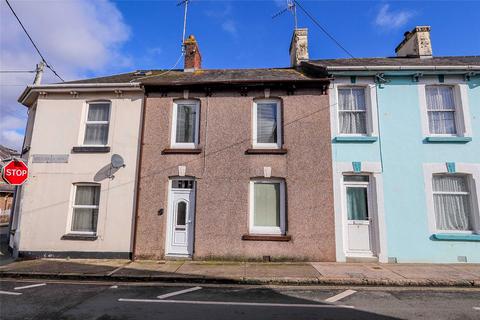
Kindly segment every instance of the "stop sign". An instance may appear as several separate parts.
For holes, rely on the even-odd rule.
[[[21,160],[12,160],[5,165],[2,169],[2,176],[5,181],[9,184],[14,185],[21,185],[25,182],[28,177],[28,168],[26,164]]]

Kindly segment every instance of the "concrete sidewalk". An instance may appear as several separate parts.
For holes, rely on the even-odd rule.
[[[354,285],[361,286],[370,285],[401,286],[480,287],[480,264],[398,264],[358,263],[266,263],[244,262],[188,261],[137,261],[133,262],[126,260],[52,259],[40,259],[13,262],[0,267],[0,277],[71,279],[126,281],[194,282],[203,283],[262,284],[307,285]]]

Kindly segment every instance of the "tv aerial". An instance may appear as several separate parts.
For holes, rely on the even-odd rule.
[[[187,15],[188,9],[188,5],[190,1],[191,0],[183,0],[179,2],[178,1],[177,6],[185,5],[184,6],[184,20],[183,24],[182,41],[182,52],[184,52],[184,46],[186,31]]]
[[[296,30],[298,26],[297,24],[297,20],[296,5],[295,0],[287,0],[286,3],[286,7],[272,16],[272,19],[274,19],[288,11],[290,11],[293,16],[294,20],[294,27]]]

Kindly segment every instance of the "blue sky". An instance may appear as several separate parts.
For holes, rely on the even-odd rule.
[[[170,69],[179,58],[183,21],[183,8],[176,5],[178,1],[40,0],[9,0],[51,65],[67,80],[105,75],[140,69]],[[374,57],[393,56],[395,47],[403,39],[403,33],[417,25],[432,25],[431,37],[434,55],[480,55],[480,1],[300,1],[307,10],[356,57]],[[188,13],[187,34],[194,34],[198,40],[203,59],[203,68],[238,68],[287,67],[289,62],[288,49],[294,21],[288,12],[273,20],[271,16],[286,6],[286,1],[279,0],[263,1],[213,1],[191,0]],[[32,74],[0,74],[0,143],[17,148],[21,146],[26,110],[16,102],[16,98],[33,78]],[[3,1],[0,1],[0,70],[32,70],[39,59],[34,50]],[[348,57],[329,39],[298,9],[299,27],[308,27],[310,58],[315,59]],[[59,81],[48,71],[44,78],[46,83]],[[182,68],[182,60],[177,67]]]

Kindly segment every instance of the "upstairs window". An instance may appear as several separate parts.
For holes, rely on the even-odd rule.
[[[281,109],[280,102],[276,100],[262,100],[254,102],[253,110],[253,148],[267,148],[271,149],[276,148],[281,148],[282,144],[281,137]]]
[[[348,134],[367,135],[367,113],[365,89],[361,87],[347,87],[345,88],[338,88],[338,95],[339,129],[340,134]]]
[[[95,234],[97,230],[97,226],[100,194],[100,185],[77,184],[75,187],[75,194],[74,198],[72,220],[71,227],[71,231],[75,233],[80,233]]]
[[[436,226],[438,230],[447,231],[473,231],[474,222],[468,176],[464,175],[438,174],[433,176],[432,184],[433,190],[434,207]]]
[[[93,102],[88,104],[88,111],[86,123],[84,141],[84,145],[107,145],[108,141],[109,126],[110,108],[110,102]]]
[[[426,95],[427,107],[429,130],[430,134],[457,135],[456,112],[454,93],[454,88],[451,86],[426,86]]]
[[[184,100],[182,101],[178,101],[174,103],[172,133],[172,147],[183,148],[195,148],[198,144],[199,109],[199,101],[190,101]]]

